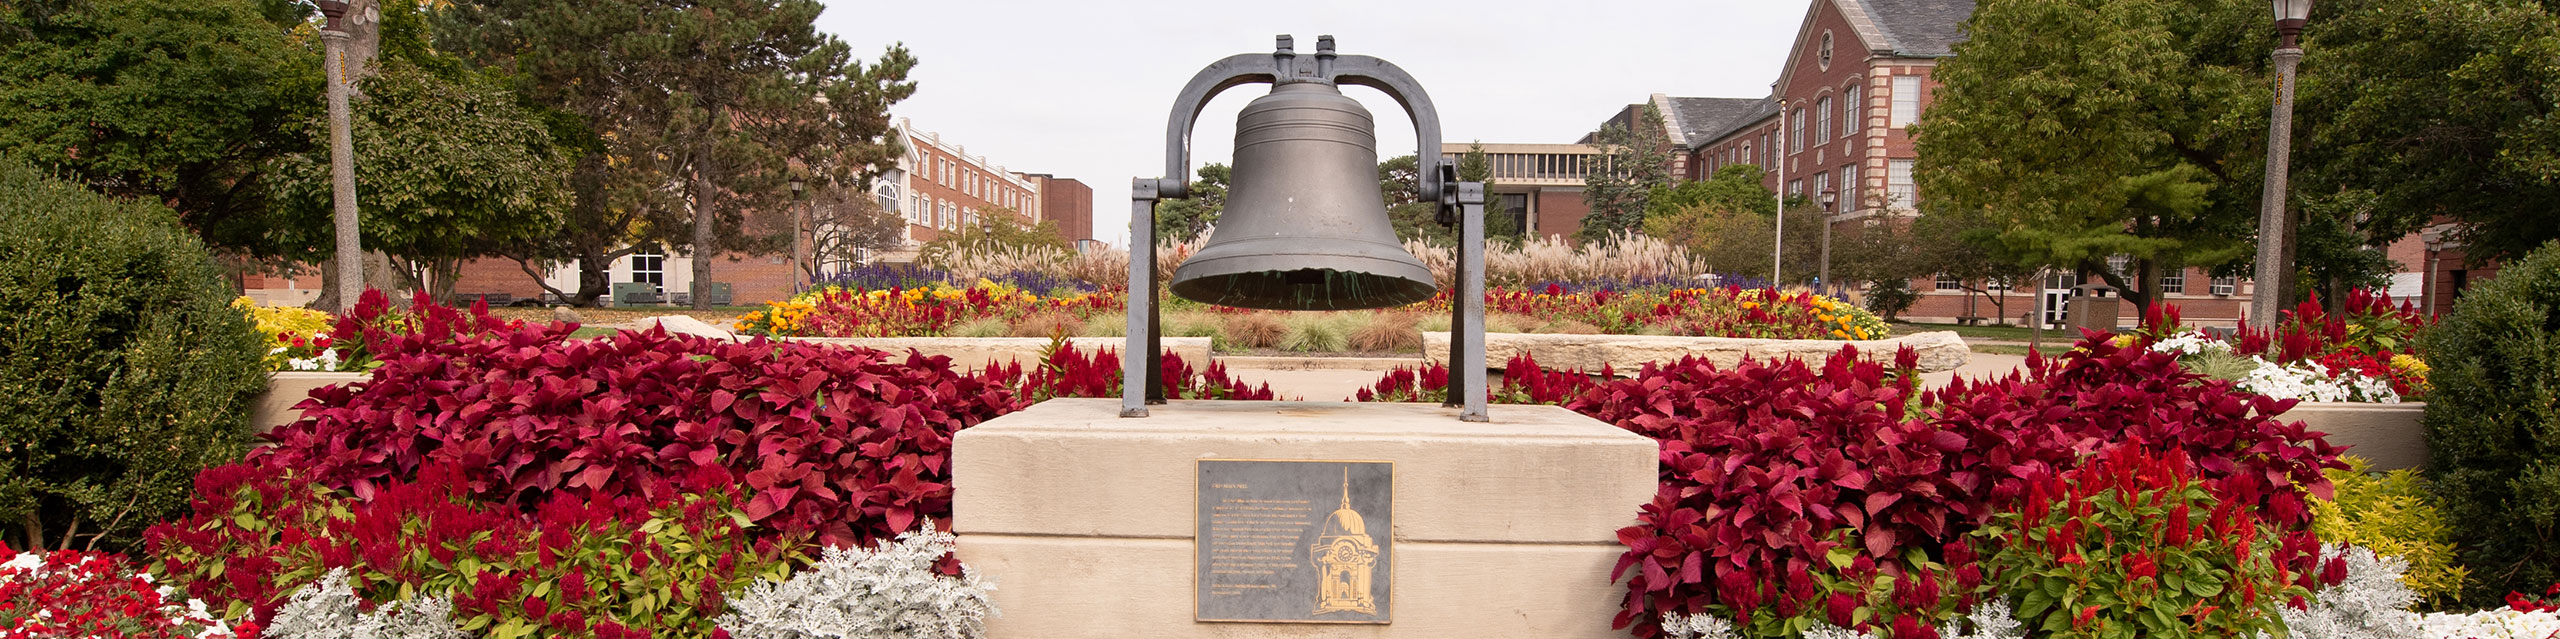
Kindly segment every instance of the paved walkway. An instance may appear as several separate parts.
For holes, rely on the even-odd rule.
[[[1352,398],[1360,390],[1375,384],[1383,375],[1399,366],[1418,369],[1422,363],[1418,355],[1413,358],[1280,357],[1221,356],[1216,359],[1226,367],[1230,375],[1250,385],[1269,383],[1276,394],[1283,399],[1310,401],[1342,401]]]

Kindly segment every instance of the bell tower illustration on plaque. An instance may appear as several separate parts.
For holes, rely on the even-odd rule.
[[[1372,585],[1372,574],[1379,554],[1377,545],[1367,532],[1363,518],[1350,504],[1348,494],[1348,468],[1344,468],[1342,505],[1328,517],[1323,532],[1311,549],[1311,555],[1320,569],[1321,580],[1314,614],[1345,612],[1377,614]]]

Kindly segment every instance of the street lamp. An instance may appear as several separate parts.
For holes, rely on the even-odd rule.
[[[341,313],[352,311],[364,287],[360,233],[356,201],[349,103],[349,71],[346,67],[349,35],[344,21],[350,4],[344,0],[320,0],[317,4],[327,20],[320,33],[325,43],[326,96],[330,130],[330,161],[332,178],[334,245],[333,257],[338,281],[336,289],[338,308]]]
[[[794,175],[789,181],[789,187],[793,198],[789,205],[792,215],[791,233],[792,237],[791,262],[794,289],[795,293],[802,292],[807,277],[803,260],[804,248],[803,242],[805,206],[804,180]]]
[[[1783,277],[1783,242],[1787,200],[1786,187],[1786,168],[1790,149],[1788,135],[1788,101],[1782,97],[1776,100],[1778,123],[1768,155],[1776,164],[1776,183],[1773,193],[1777,203],[1777,211],[1773,225],[1773,266],[1769,286],[1774,289],[1782,286]]]
[[[1817,283],[1818,288],[1827,291],[1832,287],[1833,281],[1830,276],[1831,259],[1832,227],[1833,218],[1837,215],[1836,206],[1838,198],[1837,189],[1825,189],[1819,196],[1825,214],[1822,222],[1819,260],[1820,262]]]
[[[2250,324],[2263,330],[2273,330],[2284,304],[2291,296],[2294,253],[2291,218],[2287,210],[2291,125],[2297,68],[2303,53],[2298,40],[2313,6],[2313,0],[2272,0],[2273,17],[2281,40],[2273,55],[2276,93],[2272,110],[2255,275],[2256,285],[2250,307]]]

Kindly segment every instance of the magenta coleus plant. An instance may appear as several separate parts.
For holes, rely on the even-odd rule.
[[[2031,357],[2025,370],[2004,379],[1956,383],[1924,394],[1914,387],[1909,353],[1892,367],[1860,361],[1847,349],[1818,366],[1796,361],[1745,361],[1728,370],[1695,358],[1647,368],[1631,379],[1612,381],[1567,403],[1567,407],[1661,441],[1661,489],[1619,537],[1628,548],[1612,575],[1630,588],[1617,624],[1652,638],[1664,612],[1728,615],[1757,636],[1786,636],[1816,614],[1856,623],[1924,627],[1953,613],[1963,588],[1937,588],[1938,602],[1917,596],[1873,596],[1880,584],[1979,581],[1944,551],[2024,497],[2033,483],[2068,471],[2110,442],[2135,438],[2186,454],[2197,477],[2218,481],[2250,506],[2254,517],[2286,533],[2308,527],[2306,496],[2327,490],[2323,468],[2343,468],[2336,449],[2298,424],[2274,419],[2294,404],[2243,393],[2185,371],[2171,354],[2116,348],[2100,338],[2058,358]],[[1802,570],[1814,588],[1786,586]]]
[[[830,544],[868,544],[910,529],[923,517],[947,516],[950,496],[949,448],[952,432],[1022,407],[1025,400],[1008,387],[955,371],[945,359],[798,343],[734,342],[629,330],[609,339],[568,341],[569,325],[478,326],[468,333],[429,326],[416,331],[367,336],[380,366],[362,383],[320,389],[301,405],[305,418],[273,431],[248,460],[263,467],[295,470],[311,481],[369,500],[389,483],[414,480],[420,468],[441,462],[464,470],[472,498],[531,510],[558,495],[599,501],[629,494],[655,499],[667,479],[715,465],[739,476],[755,494],[742,508],[757,525],[779,532],[812,533]]]

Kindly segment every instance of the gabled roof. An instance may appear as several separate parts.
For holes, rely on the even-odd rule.
[[[1751,128],[1778,115],[1777,102],[1769,98],[1745,99],[1749,108],[1734,114],[1728,122],[1701,135],[1690,135],[1688,148],[1694,150],[1732,135],[1743,130]]]
[[[1731,128],[1769,101],[1764,98],[1703,98],[1673,97],[1668,99],[1671,108],[1666,110],[1670,125],[1676,130],[1676,140],[1685,146],[1698,145]]]
[[[1953,55],[1952,46],[1964,39],[1962,23],[1970,17],[1976,5],[1975,0],[1840,0],[1861,5],[1874,26],[1884,37],[1884,42],[1870,45],[1882,45],[1884,52],[1903,57],[1941,57]]]

